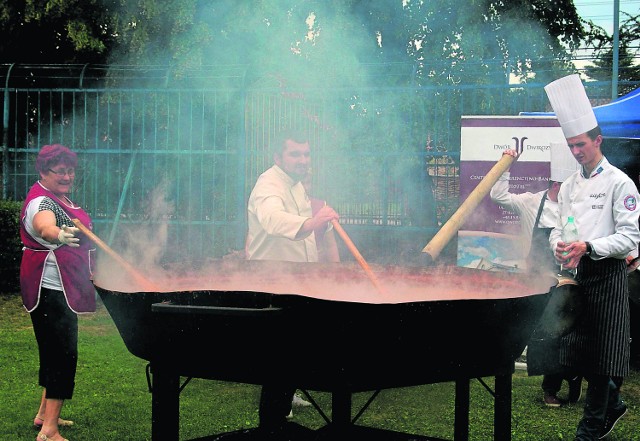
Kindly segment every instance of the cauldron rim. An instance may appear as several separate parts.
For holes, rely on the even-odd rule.
[[[222,265],[216,268],[217,273],[207,272],[208,280],[193,279],[192,285],[177,285],[169,279],[161,281],[160,285],[167,288],[157,292],[172,293],[215,292],[220,293],[268,296],[275,298],[282,296],[301,296],[333,301],[368,304],[420,303],[426,301],[455,300],[483,300],[497,298],[511,298],[548,293],[557,283],[557,278],[545,275],[485,270],[454,266],[413,267],[386,265],[371,265],[372,269],[379,277],[382,284],[389,286],[388,293],[377,292],[358,265],[347,263],[310,263],[267,261],[219,261]],[[129,284],[127,290],[108,279],[100,279],[99,274],[94,281],[94,287],[117,293],[132,294],[150,293]],[[243,270],[245,275],[241,283],[228,281],[229,274],[242,274]],[[450,291],[455,291],[458,297],[450,297]],[[470,288],[464,292],[464,283]],[[436,292],[441,283],[440,293]],[[409,290],[411,295],[405,295]],[[288,283],[280,282],[285,279]]]

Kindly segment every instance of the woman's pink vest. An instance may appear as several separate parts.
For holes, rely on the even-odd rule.
[[[24,223],[25,214],[28,203],[36,197],[47,196],[57,203],[68,215],[72,219],[76,218],[90,229],[92,228],[91,217],[81,208],[70,208],[51,192],[37,182],[31,187],[21,210],[20,234],[24,247],[20,271],[20,281],[23,304],[29,313],[38,306],[41,284],[45,261],[50,252],[54,253],[57,261],[64,293],[70,308],[77,313],[96,311],[96,300],[95,291],[92,281],[92,264],[91,254],[94,250],[91,241],[80,232],[78,236],[80,240],[79,247],[72,247],[63,245],[54,250],[50,250],[40,244],[27,233]]]

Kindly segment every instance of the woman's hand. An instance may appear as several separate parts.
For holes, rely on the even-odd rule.
[[[78,228],[69,226],[63,225],[58,234],[58,240],[60,244],[67,245],[71,247],[79,247],[79,239],[75,235],[80,231]]]

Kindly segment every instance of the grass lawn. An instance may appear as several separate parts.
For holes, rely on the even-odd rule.
[[[74,398],[65,403],[62,417],[76,421],[74,427],[62,429],[62,434],[71,441],[134,441],[151,439],[151,399],[145,373],[146,362],[130,354],[126,348],[105,308],[100,304],[97,313],[80,316],[79,359]],[[38,432],[32,428],[32,421],[37,410],[41,391],[37,384],[38,355],[29,316],[22,307],[20,297],[16,295],[0,295],[0,440],[34,440]],[[257,426],[259,386],[193,379],[180,394],[180,440],[187,440],[230,431]],[[414,387],[383,390],[357,423],[362,425],[453,440],[454,383],[440,383]],[[583,401],[556,409],[546,408],[542,402],[541,377],[528,377],[525,371],[517,370],[513,376],[512,419],[512,441],[537,441],[572,440],[582,412]],[[622,393],[629,410],[607,441],[640,441],[640,371],[634,371],[624,382]],[[493,398],[479,381],[473,380],[471,384],[470,441],[487,441],[493,438]],[[325,423],[313,408],[294,408],[294,421],[310,428],[322,427]],[[311,391],[312,396],[330,416],[330,395]],[[354,396],[354,412],[366,401],[370,394],[360,393]],[[564,383],[561,397],[566,396],[567,387]],[[484,378],[485,382],[492,386],[492,378]]]

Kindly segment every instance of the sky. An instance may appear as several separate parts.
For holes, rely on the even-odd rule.
[[[609,35],[613,34],[614,11],[614,0],[574,0],[574,4],[580,16],[584,19],[592,21],[606,30]],[[619,0],[619,8],[620,12],[619,17],[620,22],[624,21],[627,17],[622,13],[625,12],[633,16],[640,14],[640,0]]]
[[[586,20],[591,20],[597,25],[605,29],[608,34],[613,36],[614,20],[614,0],[574,0],[574,4],[580,17]],[[623,12],[633,16],[640,15],[640,0],[619,0],[619,24],[628,18]],[[580,50],[579,57],[588,59],[573,61],[577,68],[583,68],[592,62],[590,54]]]

